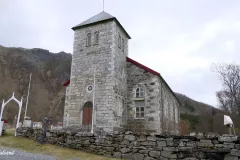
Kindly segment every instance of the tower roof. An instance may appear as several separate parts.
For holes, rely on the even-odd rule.
[[[114,20],[120,27],[121,28],[122,28],[124,32],[129,39],[131,39],[131,37],[129,35],[119,22],[116,17],[113,16],[108,13],[107,13],[103,11],[104,12],[101,12],[98,14],[88,19],[77,25],[71,28],[74,30],[85,27],[99,23],[110,21]]]

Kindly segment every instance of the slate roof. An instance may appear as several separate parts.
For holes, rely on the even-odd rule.
[[[113,20],[121,27],[119,28],[122,28],[124,32],[130,40],[132,38],[129,35],[119,22],[116,17],[113,16],[108,13],[107,13],[103,11],[104,12],[101,12],[98,14],[88,19],[77,25],[71,28],[74,30],[84,27],[85,27],[99,23],[100,23]]]

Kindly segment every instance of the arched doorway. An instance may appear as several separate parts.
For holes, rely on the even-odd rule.
[[[88,130],[91,129],[92,121],[92,115],[93,107],[92,102],[86,102],[83,107],[83,112],[82,121],[82,125],[88,129]]]

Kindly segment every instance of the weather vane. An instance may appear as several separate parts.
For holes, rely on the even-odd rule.
[[[103,12],[104,10],[104,0],[103,1]]]

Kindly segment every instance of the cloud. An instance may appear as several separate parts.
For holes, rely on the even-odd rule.
[[[215,74],[210,71],[211,64],[217,62],[233,62],[240,59],[240,46],[236,45],[240,43],[240,1],[234,0],[226,2],[225,0],[204,0],[200,1],[184,0],[180,1],[172,0],[165,1],[153,0],[151,2],[140,0],[138,2],[125,0],[115,1],[105,0],[105,11],[117,17],[120,22],[128,32],[132,38],[129,42],[129,56],[134,59],[161,73],[173,90],[187,95],[205,103],[216,105],[215,92],[221,88],[220,82]],[[83,1],[74,0],[70,2],[63,0],[43,0],[39,1],[29,0],[23,0],[19,1],[11,0],[0,1],[0,44],[6,46],[12,46],[30,48],[43,48],[55,52],[65,51],[72,52],[73,48],[73,33],[71,27],[102,11],[102,1],[97,2],[96,0]]]

